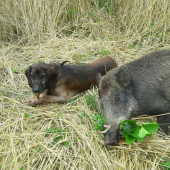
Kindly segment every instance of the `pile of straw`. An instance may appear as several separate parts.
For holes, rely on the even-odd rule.
[[[147,138],[141,143],[134,142],[133,144],[127,146],[126,142],[121,142],[119,146],[111,147],[104,146],[103,134],[99,131],[94,130],[92,114],[98,114],[98,112],[89,108],[86,101],[85,96],[95,95],[95,104],[100,107],[97,90],[95,87],[85,92],[75,95],[79,98],[73,102],[66,104],[59,104],[55,103],[47,104],[37,107],[31,107],[26,104],[27,100],[35,97],[28,85],[24,72],[31,65],[42,61],[46,63],[67,61],[71,64],[83,64],[91,62],[106,55],[115,59],[119,65],[132,61],[151,51],[164,48],[169,48],[170,30],[170,5],[169,1],[155,0],[148,1],[131,0],[101,1],[93,0],[89,1],[67,0],[28,1],[22,0],[0,0],[0,110],[0,169],[13,169],[17,170],[32,169],[57,169],[61,170],[70,169],[79,170],[88,169],[105,170],[134,169],[138,170],[149,169],[162,169],[162,163],[166,159],[167,163],[170,158],[170,139],[162,134],[158,133],[154,134],[151,138]]]

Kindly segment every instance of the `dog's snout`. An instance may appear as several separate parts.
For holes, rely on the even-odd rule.
[[[37,85],[35,85],[32,90],[33,90],[34,93],[40,93],[40,87]]]

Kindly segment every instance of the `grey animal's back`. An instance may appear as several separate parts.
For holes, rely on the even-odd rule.
[[[141,108],[142,114],[148,113],[153,114],[158,114],[168,112],[170,111],[170,50],[159,50],[161,51],[156,51],[146,55],[137,60],[134,61],[128,64],[128,71],[131,75],[131,81],[130,86],[136,99],[138,100]],[[155,111],[154,107],[157,106]],[[147,94],[145,95],[142,94]]]
[[[170,50],[159,50],[161,51],[156,51],[148,54],[128,64],[130,70],[135,69],[135,71],[143,71],[143,69],[146,73],[146,71],[151,73],[157,70],[157,71],[159,70],[160,72],[160,69],[162,73],[165,72],[167,72],[167,70],[166,68],[170,66]]]

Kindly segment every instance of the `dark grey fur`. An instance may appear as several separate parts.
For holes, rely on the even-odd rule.
[[[125,65],[111,70],[103,77],[99,74],[97,76],[97,82],[100,82],[99,87],[99,94],[104,110],[105,121],[105,125],[111,125],[111,129],[106,132],[105,137],[105,144],[116,145],[117,143],[118,131],[119,125],[122,120],[130,119],[132,117],[138,116],[144,114],[157,115],[170,112],[170,50],[161,50],[149,54]],[[170,115],[158,117],[158,123],[162,124],[169,123],[170,125]],[[168,132],[168,125],[159,125],[166,135]]]

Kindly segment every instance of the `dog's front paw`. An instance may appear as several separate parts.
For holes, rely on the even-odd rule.
[[[28,103],[29,107],[30,106],[36,107],[34,106],[38,105],[38,100],[36,99],[31,99],[25,102]]]

